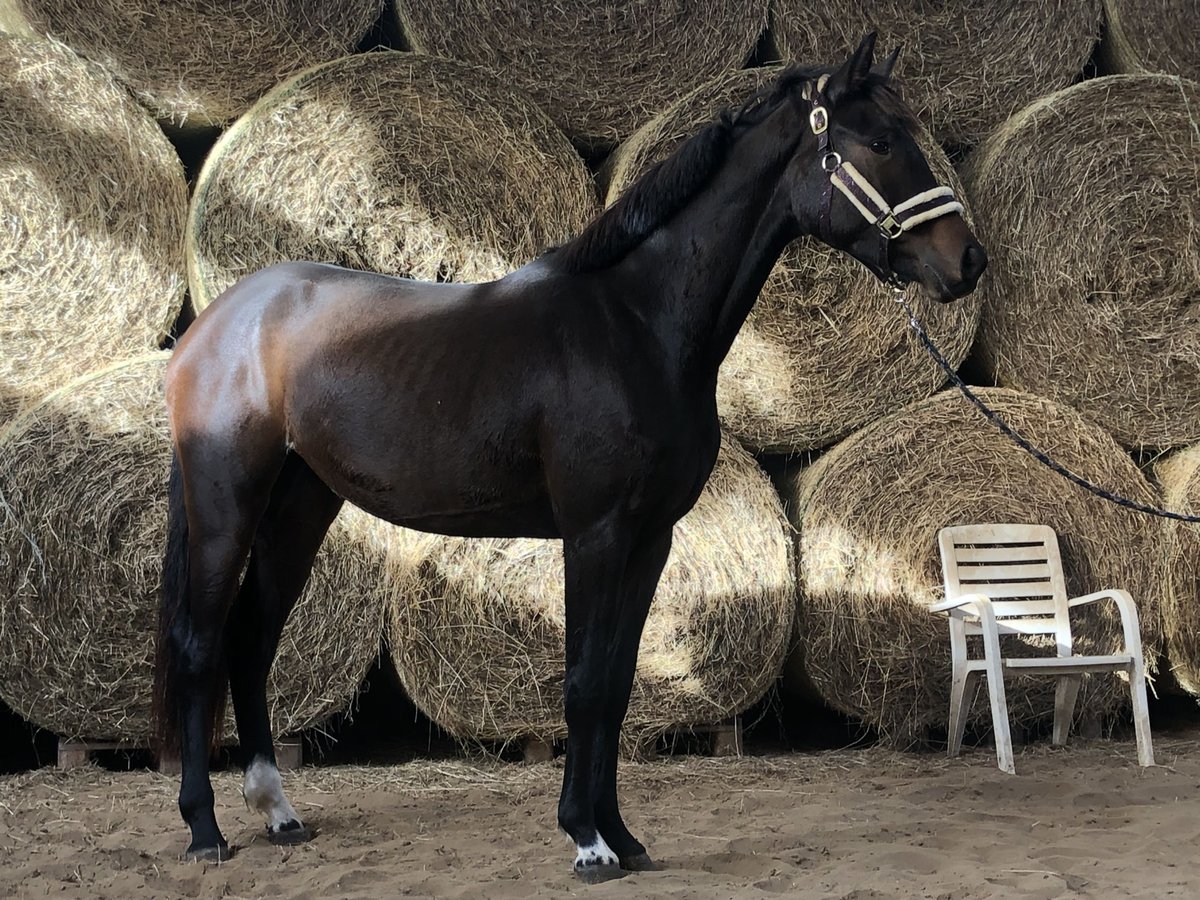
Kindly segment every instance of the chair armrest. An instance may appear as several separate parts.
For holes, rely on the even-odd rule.
[[[979,608],[985,606],[990,608],[991,602],[989,598],[979,593],[971,593],[955,598],[945,600],[928,608],[931,613],[952,613],[958,611],[974,616],[980,615]],[[972,607],[968,609],[964,607]]]
[[[1070,609],[1104,600],[1110,600],[1116,605],[1121,618],[1124,634],[1126,652],[1137,655],[1140,660],[1142,654],[1139,619],[1136,607],[1132,597],[1127,591],[1117,589],[1096,592],[1068,600],[1068,608]]]

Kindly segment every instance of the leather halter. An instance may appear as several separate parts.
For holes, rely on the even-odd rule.
[[[868,222],[879,229],[881,240],[876,267],[880,278],[897,289],[905,283],[891,268],[888,258],[888,243],[921,224],[942,216],[964,211],[962,204],[956,201],[952,188],[940,186],[919,193],[892,207],[851,162],[844,161],[832,146],[829,132],[830,120],[824,90],[830,75],[822,75],[815,83],[804,86],[803,96],[810,102],[809,125],[816,138],[821,167],[829,177],[823,192],[819,221],[820,237],[828,243],[831,236],[830,218],[833,191],[835,187],[845,196]]]

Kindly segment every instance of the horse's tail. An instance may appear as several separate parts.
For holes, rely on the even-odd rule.
[[[178,456],[172,453],[168,490],[167,539],[162,573],[153,696],[153,733],[155,748],[160,756],[178,757],[180,749],[180,720],[178,644],[172,633],[180,622],[180,612],[186,612],[189,570],[188,526],[184,498],[184,482]]]

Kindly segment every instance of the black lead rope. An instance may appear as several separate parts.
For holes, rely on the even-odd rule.
[[[1083,478],[1055,461],[1025,438],[980,399],[962,380],[952,366],[931,340],[909,304],[905,291],[896,288],[895,297],[908,316],[910,325],[930,354],[945,372],[953,383],[974,406],[997,428],[1015,443],[1045,466],[1089,492],[1113,503],[1139,512],[1164,518],[1193,523],[1200,523],[1200,516],[1183,514],[1141,503],[1115,494]]]

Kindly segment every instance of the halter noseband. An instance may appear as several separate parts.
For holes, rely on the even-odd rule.
[[[803,95],[810,102],[809,125],[817,140],[821,167],[829,177],[822,196],[819,224],[821,238],[829,243],[831,232],[830,219],[833,187],[843,193],[867,221],[879,229],[881,240],[877,263],[881,278],[894,287],[903,287],[904,281],[891,268],[888,259],[888,243],[919,225],[942,216],[963,211],[962,203],[956,202],[952,188],[942,186],[923,191],[892,207],[851,162],[845,161],[832,147],[829,131],[830,119],[823,92],[830,75],[822,75],[814,84],[805,84]]]

